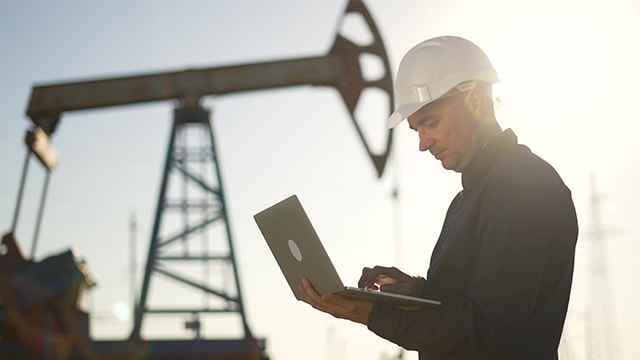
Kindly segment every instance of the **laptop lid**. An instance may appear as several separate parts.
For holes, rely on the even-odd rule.
[[[255,220],[288,283],[296,298],[301,300],[301,293],[298,288],[304,277],[308,278],[318,293],[322,294],[340,292],[344,287],[317,234],[296,195],[293,195],[254,215]]]
[[[340,278],[299,200],[295,194],[254,215],[255,220],[279,266],[296,298],[301,300],[301,293],[298,287],[302,282],[303,277],[307,277],[318,293],[323,294],[329,293],[359,299],[391,304],[400,307],[415,309],[425,306],[440,305],[440,301],[350,287],[345,287]]]

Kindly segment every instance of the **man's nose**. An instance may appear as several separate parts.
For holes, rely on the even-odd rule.
[[[426,151],[430,149],[435,144],[435,140],[430,136],[427,134],[421,132],[419,135],[419,150],[422,151]]]

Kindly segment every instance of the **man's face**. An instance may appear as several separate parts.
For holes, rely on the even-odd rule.
[[[465,103],[469,93],[463,93],[440,99],[423,107],[407,118],[410,128],[419,133],[419,151],[429,151],[436,159],[440,160],[445,169],[462,172],[480,148],[475,140],[476,130],[479,119],[469,110]]]

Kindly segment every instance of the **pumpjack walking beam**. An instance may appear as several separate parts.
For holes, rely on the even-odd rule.
[[[378,177],[382,175],[391,148],[392,130],[388,131],[385,150],[377,154],[371,151],[369,144],[355,118],[355,109],[364,88],[373,87],[382,90],[388,97],[389,109],[393,109],[393,88],[389,62],[381,37],[369,12],[361,1],[356,0],[348,3],[345,15],[362,16],[373,38],[372,44],[360,46],[338,33],[332,47],[327,55],[321,56],[218,67],[139,75],[134,76],[35,86],[32,91],[28,106],[27,113],[34,123],[44,128],[49,133],[53,132],[61,114],[68,111],[99,108],[174,99],[198,98],[209,95],[220,95],[304,85],[331,86],[339,91],[349,111],[354,125],[367,152],[377,171]],[[380,78],[373,80],[364,79],[359,57],[364,54],[374,55],[382,62],[384,71]]]

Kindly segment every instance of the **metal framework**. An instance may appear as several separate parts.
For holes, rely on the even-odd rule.
[[[245,338],[253,337],[245,319],[238,271],[235,262],[232,233],[229,223],[220,170],[209,111],[200,107],[190,108],[183,107],[175,110],[150,244],[146,268],[141,290],[139,305],[136,310],[132,338],[140,338],[143,314],[194,314],[195,319],[187,324],[196,334],[196,338],[200,337],[200,315],[211,313],[230,313],[238,315]],[[149,303],[149,298],[152,274],[158,274],[184,285],[200,290],[205,294],[201,305],[157,307]],[[189,275],[180,272],[175,265],[188,262],[196,265],[197,271],[191,265]],[[213,268],[222,271],[213,271],[215,277],[211,278]]]
[[[123,342],[93,342],[95,351],[105,359],[129,357],[136,353],[145,353],[149,359],[182,359],[191,355],[178,351],[183,345],[202,352],[197,356],[220,359],[263,359],[264,342],[253,337],[246,322],[227,209],[221,177],[219,160],[216,155],[214,133],[207,110],[199,106],[200,99],[205,96],[305,85],[332,87],[339,91],[366,152],[375,167],[378,177],[382,176],[391,149],[392,131],[387,131],[385,148],[379,153],[373,152],[356,118],[356,110],[364,88],[377,88],[387,96],[389,113],[393,108],[393,92],[389,62],[379,33],[369,12],[361,1],[353,0],[348,3],[344,16],[359,16],[373,39],[370,44],[358,45],[338,33],[334,43],[327,55],[295,59],[229,66],[34,86],[26,112],[35,125],[49,135],[53,133],[64,112],[176,99],[181,101],[181,106],[175,110],[144,276],[130,339]],[[144,314],[189,314],[194,317],[185,326],[195,331],[199,347],[194,347],[183,341],[147,341],[142,335]],[[230,313],[240,317],[241,340],[203,341],[200,337],[200,316],[212,313]],[[160,305],[153,301],[152,278],[159,281],[155,275],[203,295],[200,303]],[[361,55],[377,58],[383,67],[383,74],[377,79],[365,79],[362,70]],[[200,265],[199,275],[181,270],[184,264]],[[210,272],[217,272],[218,277],[211,277]]]

